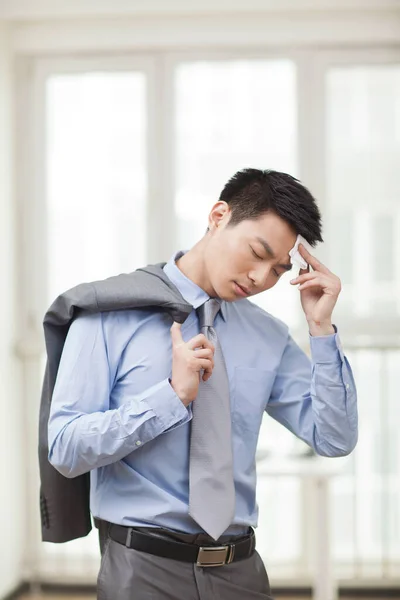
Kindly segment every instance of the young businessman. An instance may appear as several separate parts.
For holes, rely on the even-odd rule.
[[[177,252],[164,267],[164,273],[193,309],[184,324],[173,323],[164,311],[138,309],[80,314],[72,323],[64,346],[53,395],[48,431],[50,462],[67,478],[91,471],[90,508],[99,529],[102,558],[98,579],[98,598],[105,600],[195,600],[272,598],[266,570],[254,547],[254,528],[257,524],[255,453],[264,410],[323,456],[344,456],[353,450],[357,441],[356,391],[353,376],[331,319],[341,288],[340,279],[300,245],[299,252],[313,270],[303,269],[290,283],[300,285],[300,300],[309,329],[312,361],[293,341],[285,324],[246,299],[273,287],[284,272],[291,269],[290,255],[299,234],[312,246],[322,240],[320,214],[311,193],[298,181],[285,173],[245,169],[232,177],[211,209],[206,234],[188,252]]]

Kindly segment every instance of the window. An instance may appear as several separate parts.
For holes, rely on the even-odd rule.
[[[332,268],[343,269],[344,295],[338,309],[339,316],[346,320],[376,317],[398,317],[400,313],[400,249],[398,241],[400,237],[400,181],[397,173],[400,159],[400,65],[351,66],[330,67],[326,76],[327,112],[327,216],[326,221],[330,242],[329,255]]]
[[[48,274],[48,299],[50,303],[60,292],[81,282],[104,278],[120,272],[130,272],[146,262],[146,201],[147,179],[146,150],[146,79],[142,72],[105,73],[91,72],[53,75],[48,78],[46,90],[47,111],[46,116],[47,133],[46,172],[47,176]]]
[[[333,65],[326,71],[326,114],[327,216],[329,260],[333,270],[342,271],[343,295],[337,309],[338,321],[344,323],[353,321],[355,330],[371,339],[375,333],[381,336],[391,332],[399,315],[400,253],[398,242],[400,231],[400,183],[397,175],[400,162],[400,66],[395,64],[351,65]],[[400,353],[387,342],[374,341],[370,350],[361,348],[347,353],[355,372],[359,396],[360,433],[357,451],[353,454],[348,473],[335,480],[332,505],[334,513],[334,550],[338,562],[344,564],[352,559],[359,574],[378,577],[390,573],[390,561],[399,560],[399,546],[400,496],[397,483],[400,473],[400,463],[394,427],[397,417],[395,383],[400,363]],[[383,327],[386,320],[390,322],[388,331]]]
[[[290,60],[250,60],[200,61],[179,64],[175,72],[176,173],[175,213],[178,224],[178,247],[189,248],[203,235],[207,226],[207,216],[211,206],[218,201],[218,196],[228,179],[238,170],[247,167],[276,169],[298,176],[296,65]],[[294,275],[284,274],[275,289],[255,297],[253,301],[287,321],[290,326],[297,326],[299,314],[297,297],[290,288],[289,279]]]
[[[30,173],[35,198],[46,197],[42,205],[37,202],[46,226],[46,273],[42,276],[48,303],[60,292],[78,283],[130,271],[146,263],[155,238],[161,230],[163,239],[156,250],[188,248],[205,233],[208,212],[228,179],[240,168],[251,166],[284,170],[302,179],[305,154],[309,176],[315,168],[315,181],[322,180],[325,193],[318,198],[323,212],[326,262],[342,279],[343,291],[335,316],[349,358],[355,373],[360,401],[360,438],[357,450],[344,465],[344,472],[334,480],[332,492],[332,546],[339,577],[397,576],[400,559],[400,498],[399,494],[400,454],[395,432],[398,419],[396,387],[400,361],[399,347],[373,338],[388,318],[393,329],[398,321],[400,301],[400,240],[399,186],[396,165],[400,163],[400,62],[356,60],[349,49],[342,62],[333,54],[310,50],[299,60],[295,52],[283,57],[240,55],[190,56],[148,56],[150,67],[124,68],[99,58],[95,69],[88,58],[77,59],[72,68],[55,58],[35,89],[35,101],[45,115],[38,129],[39,147],[45,146],[43,191],[37,183],[35,173]],[[295,478],[260,479],[257,492],[260,508],[259,549],[267,559],[271,578],[281,566],[288,580],[304,573],[310,561],[310,545],[302,539],[310,524],[306,491]],[[97,533],[63,546],[40,545],[38,570],[48,578],[73,576],[83,582],[95,576],[98,565]],[[289,285],[290,273],[283,276],[275,289],[256,297],[254,301],[296,330],[304,323],[297,290]],[[272,419],[264,420],[258,451],[259,460],[274,454],[306,453],[306,447]],[[29,356],[26,387],[31,392],[38,385],[33,358]],[[33,259],[37,241],[26,247],[25,274],[39,262]],[[299,124],[298,113],[310,124],[316,105],[321,113],[321,128]],[[368,344],[349,335],[353,322],[359,334],[369,333]],[[175,218],[177,237],[163,221],[172,214]],[[324,169],[313,165],[309,157],[323,156]],[[36,438],[29,451],[36,469]],[[36,414],[28,419],[34,429],[36,434]],[[28,210],[31,199],[28,192],[24,201]],[[32,295],[39,294],[41,285],[37,285]],[[32,505],[32,515],[37,516],[37,507]],[[41,271],[32,279],[40,281]]]

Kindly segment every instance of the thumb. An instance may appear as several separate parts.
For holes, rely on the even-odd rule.
[[[181,324],[177,322],[174,322],[170,329],[173,343],[176,344],[182,342],[183,340],[181,332]]]

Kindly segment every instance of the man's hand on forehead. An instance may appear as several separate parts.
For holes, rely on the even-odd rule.
[[[304,247],[302,243],[298,243],[298,251],[307,265],[307,269],[300,269],[300,275],[290,281],[292,285],[300,284],[298,288],[301,293],[301,302],[307,321],[317,335],[321,332],[323,334],[332,333],[333,330],[331,322],[333,310],[341,290],[341,280],[317,259]],[[309,270],[310,265],[314,271]]]
[[[293,265],[298,266],[304,270],[308,268],[308,264],[304,256],[300,253],[299,249],[299,245],[302,244],[306,250],[310,253],[312,252],[312,248],[305,238],[298,234],[295,244],[293,248],[289,251],[290,261]]]

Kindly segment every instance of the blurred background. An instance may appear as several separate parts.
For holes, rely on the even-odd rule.
[[[323,215],[325,242],[315,254],[342,278],[343,289],[334,320],[356,377],[359,396],[360,438],[352,456],[323,462],[317,469],[302,443],[271,420],[265,421],[260,439],[258,497],[260,512],[257,544],[275,588],[286,593],[306,592],[314,585],[319,551],[331,557],[325,567],[342,591],[400,598],[400,248],[400,1],[394,0],[163,0],[0,0],[0,356],[1,456],[0,529],[2,533],[0,569],[0,598],[17,597],[17,591],[94,589],[99,562],[96,532],[81,540],[58,546],[40,542],[37,451],[38,408],[45,357],[41,319],[56,295],[79,283],[133,270],[148,263],[169,259],[174,250],[188,248],[204,234],[210,209],[228,178],[244,166],[283,170],[301,179],[317,198]],[[272,290],[253,300],[287,323],[299,344],[308,352],[308,334],[297,291],[289,285],[289,274]]]

